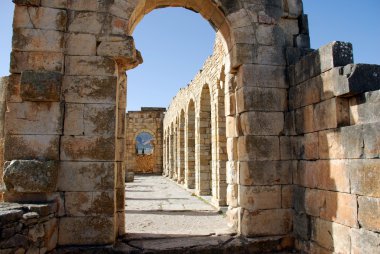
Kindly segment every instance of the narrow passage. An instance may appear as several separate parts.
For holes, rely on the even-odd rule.
[[[217,235],[232,234],[227,224],[227,219],[212,206],[165,177],[152,175],[136,175],[134,182],[126,184],[126,232],[131,236],[138,234],[148,235],[152,237],[177,236],[196,236]]]

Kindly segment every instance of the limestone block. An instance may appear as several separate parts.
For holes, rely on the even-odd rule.
[[[115,130],[116,114],[114,105],[100,104],[84,104],[84,132],[86,136],[109,135],[115,135]]]
[[[59,160],[59,136],[55,135],[8,135],[5,137],[4,152],[4,160],[8,161],[13,160],[28,160],[32,159],[45,160]]]
[[[294,215],[294,219],[293,223],[294,223],[293,227],[293,231],[297,238],[300,238],[304,240],[310,240],[311,234],[311,217],[303,213],[295,213]]]
[[[133,11],[136,7],[136,0],[132,1],[115,0],[113,3],[110,7],[110,13],[113,15],[121,18],[130,17]],[[145,4],[148,5],[149,3],[149,2]]]
[[[344,66],[353,63],[353,57],[352,46],[350,43],[340,42],[332,42],[311,53],[304,57],[298,62],[295,65],[295,83],[299,84],[306,80],[321,74],[335,67]]]
[[[13,0],[11,1],[17,5],[35,6],[39,6],[41,1],[42,0]]]
[[[244,27],[237,27],[232,29],[232,33],[234,34],[234,38],[233,39],[235,43],[243,43],[247,44],[254,43],[256,40],[255,36],[255,32],[252,27],[251,24],[250,26]]]
[[[232,161],[237,160],[237,151],[238,139],[236,138],[227,138],[227,156],[229,161]]]
[[[41,0],[41,6],[46,7],[54,8],[63,9],[67,7],[67,0]]]
[[[23,28],[13,29],[13,33],[12,46],[13,50],[28,51],[34,51],[55,52],[62,52],[64,45],[64,35],[62,32],[51,30],[31,29]]]
[[[279,138],[274,136],[243,136],[238,138],[238,157],[239,161],[262,160],[280,160]]]
[[[332,223],[318,218],[312,221],[312,240],[316,242],[321,246],[327,249],[336,253],[350,253],[350,228],[336,223]]]
[[[90,34],[72,33],[70,33],[66,35],[66,51],[68,55],[78,56],[81,55],[88,56],[92,56],[96,55],[96,38],[94,35]]]
[[[238,175],[237,170],[237,162],[231,161],[227,161],[226,164],[226,183],[229,184],[237,184],[238,182],[238,178],[237,180]]]
[[[232,69],[237,68],[243,64],[244,63],[258,63],[257,58],[257,47],[252,44],[235,44],[234,46],[233,44],[231,51],[230,50],[231,58],[231,67]]]
[[[136,57],[136,51],[134,43],[133,37],[129,36],[124,36],[122,37],[117,37],[117,39],[108,38],[100,43],[98,47],[97,48],[97,55],[101,56],[116,57],[121,57],[126,60],[129,61],[134,61]]]
[[[115,191],[115,202],[111,203],[116,205],[116,211],[121,212],[125,212],[125,188],[116,188]]]
[[[100,34],[101,31],[104,23],[105,23],[106,15],[105,13],[91,12],[85,12],[71,11],[68,17],[68,31],[71,32],[85,33],[92,34]]]
[[[102,191],[113,190],[114,186],[115,173],[114,170],[114,162],[61,162],[61,165],[58,176],[58,190],[62,191],[77,192]]]
[[[38,8],[22,6],[17,6],[16,4],[15,9],[13,27],[17,29],[22,28],[50,30],[65,31],[66,29],[67,16],[66,11],[62,10],[55,9],[49,8],[44,8],[42,7]]]
[[[263,185],[286,184],[292,184],[292,170],[296,168],[296,162],[288,161],[250,161],[248,162],[239,162],[238,168],[239,172],[239,184],[242,185],[254,186]]]
[[[293,194],[294,186],[292,185],[284,185],[280,187],[282,188],[281,192],[281,207],[287,209],[293,208],[293,198],[294,198]]]
[[[350,172],[347,166],[351,161],[347,162],[343,160],[320,160],[318,161],[300,161],[298,164],[297,172],[294,178],[295,183],[305,187],[312,188],[317,188],[321,189],[326,190],[336,191],[350,193]]]
[[[359,126],[352,126],[344,127],[340,128],[335,131],[328,130],[319,132],[319,155],[320,159],[328,159],[361,158],[363,155],[363,139],[362,126],[358,125]]]
[[[279,135],[283,133],[284,125],[284,114],[281,112],[257,112],[251,111],[253,112],[245,112],[241,114],[240,119],[240,125],[242,129],[244,135]]]
[[[227,116],[226,119],[226,137],[229,138],[235,138],[239,136],[238,127],[238,119],[234,116]]]
[[[378,232],[380,231],[380,219],[378,215],[379,215],[380,211],[380,199],[378,198],[367,197],[359,196],[358,199],[358,219],[361,226],[365,229],[373,231]]]
[[[379,158],[380,156],[380,123],[375,123],[371,124],[367,124],[363,126],[364,149],[364,153],[367,159],[368,158]]]
[[[64,76],[63,81],[62,88],[62,92],[66,102],[77,103],[97,103],[116,104],[116,85],[117,81],[116,77],[110,77],[100,76],[96,77],[80,76]]]
[[[62,72],[63,68],[64,57],[62,53],[46,52],[21,52],[15,51],[11,53],[10,68],[10,73],[22,73],[23,71],[30,70],[41,71]]]
[[[273,186],[245,186],[239,185],[238,198],[238,202],[240,207],[253,211],[268,209],[272,209],[281,208],[281,185]]]
[[[52,192],[56,190],[58,170],[59,167],[58,162],[52,161],[23,160],[22,160],[13,160],[5,167],[3,179],[6,187],[7,191],[16,192]]]
[[[63,109],[60,103],[30,102],[26,102],[22,103],[7,103],[8,110],[5,115],[5,129],[7,134],[35,134],[56,135],[60,135],[62,132],[62,117]]]
[[[369,123],[378,122],[380,119],[380,111],[376,109],[380,108],[380,90],[377,91],[369,92],[362,94],[360,94],[354,97],[350,98],[350,124],[353,125]]]
[[[128,24],[129,26],[128,20],[125,19],[125,16],[124,18],[112,17],[111,28],[111,33],[115,35],[124,35],[128,33]]]
[[[295,129],[297,134],[301,134],[313,132],[315,129],[315,121],[323,121],[323,119],[318,118],[314,116],[315,112],[314,106],[312,105],[308,105],[310,106],[303,107],[296,110],[294,115],[295,119]],[[326,112],[327,115],[331,112]]]
[[[296,135],[295,124],[295,112],[293,111],[289,111],[291,112],[285,112],[284,121],[284,134],[287,135],[291,136]]]
[[[286,6],[285,10],[288,14],[288,17],[293,18],[298,18],[303,12],[303,5],[301,0],[286,0]]]
[[[258,46],[257,51],[257,63],[265,65],[284,66],[286,65],[286,62],[284,52],[282,47],[268,46],[267,46],[261,45],[263,46]]]
[[[243,209],[241,225],[241,234],[248,237],[260,236],[264,236],[283,235],[287,234],[291,231],[293,222],[293,214],[292,210],[288,209],[275,209],[267,210],[251,211]]]
[[[134,180],[134,172],[126,172],[125,182],[129,183],[127,182],[133,182]]]
[[[351,192],[355,194],[374,197],[380,198],[380,184],[379,186],[380,178],[380,165],[378,159],[369,160],[371,159],[364,160],[350,160],[347,165],[348,167],[350,176]]]
[[[262,111],[285,111],[287,107],[287,94],[286,89],[270,88],[246,87],[237,90],[236,94],[237,108],[239,114],[246,111],[251,111],[255,110]]]
[[[330,221],[336,222],[346,226],[358,228],[357,217],[357,205],[356,196],[350,194],[312,189],[306,189],[305,200],[305,205],[307,214],[324,219]]]
[[[296,36],[295,40],[295,44],[298,48],[309,49],[311,44],[310,43],[310,36],[306,34],[300,34]]]
[[[319,159],[319,151],[318,147],[319,143],[319,138],[318,133],[314,132],[316,133],[311,133],[305,134],[303,140],[301,150],[301,158],[308,160],[314,160]],[[303,150],[303,154],[302,152]]]
[[[112,244],[114,241],[114,217],[93,217],[89,216],[87,217],[61,217],[59,224],[59,230],[58,245],[90,245]]]
[[[237,87],[240,88],[244,86],[267,87],[267,88],[271,87],[276,88],[287,88],[288,86],[286,80],[286,75],[285,68],[280,66],[261,65],[255,64],[243,64],[239,69],[237,77]]]
[[[110,191],[106,192],[65,192],[65,206],[66,212],[68,216],[88,216],[105,215],[112,216],[114,212],[114,191]]]
[[[278,23],[278,24],[282,31],[284,35],[285,39],[285,45],[289,46],[290,47],[294,47],[294,36],[299,34],[300,33],[300,29],[298,20],[296,19],[287,19],[281,18]]]
[[[84,104],[79,104],[67,103],[65,106],[65,111],[64,130],[64,134],[67,135],[74,135],[79,136],[84,135],[85,131],[84,124]]]
[[[62,80],[62,74],[57,72],[51,72],[29,71],[23,71],[21,75],[21,84],[20,82],[21,87],[20,92],[21,98],[25,101],[60,101],[61,88]]]
[[[102,1],[96,0],[89,0],[83,1],[79,0],[68,0],[67,6],[70,10],[81,11],[98,11],[101,6],[103,3]]]
[[[290,99],[289,105],[290,109],[295,109],[317,103],[319,103],[321,100],[322,81],[319,75],[316,77],[308,80],[296,86],[290,88],[289,91],[289,101]]]
[[[90,136],[92,137],[84,136],[83,137],[77,136],[63,136],[61,139],[61,160],[82,161],[113,161],[115,158],[115,137]]]
[[[65,66],[67,76],[68,75],[82,75],[87,76],[85,75],[94,76],[113,76],[115,73],[115,64],[114,60],[108,57],[96,56],[67,56]]]
[[[322,102],[318,104],[314,107],[314,126],[315,130],[320,130],[336,128],[342,126],[346,126],[350,124],[349,108],[349,104],[347,99],[341,98],[333,98]]]
[[[368,231],[362,228],[363,229],[352,229],[350,234],[351,238],[351,254],[370,253],[375,253],[378,251],[380,243],[380,234],[370,231]]]

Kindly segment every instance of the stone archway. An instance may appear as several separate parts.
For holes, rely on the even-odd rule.
[[[33,166],[37,162],[46,171],[52,171],[49,188],[28,189],[26,185],[16,193],[5,192],[5,200],[23,202],[56,200],[60,207],[58,244],[64,245],[112,244],[118,235],[124,234],[124,199],[123,170],[124,166],[126,70],[136,67],[142,61],[140,53],[136,49],[131,35],[134,28],[144,15],[157,8],[172,6],[183,7],[200,13],[222,37],[227,56],[226,72],[229,76],[226,100],[226,114],[230,120],[227,126],[227,142],[228,160],[235,163],[280,160],[278,153],[278,137],[270,137],[263,131],[259,136],[253,131],[257,126],[250,115],[258,111],[267,119],[272,111],[283,113],[287,103],[276,103],[286,101],[287,92],[281,81],[285,79],[285,49],[299,47],[300,33],[298,18],[302,12],[302,8],[265,1],[159,0],[155,1],[143,0],[92,1],[80,0],[66,3],[53,1],[22,1],[16,6],[17,16],[14,22],[14,30],[10,85],[10,93],[6,96],[9,110],[6,114],[4,161],[25,160],[26,170],[24,174],[34,176]],[[269,230],[262,233],[253,226],[258,214],[243,203],[237,203],[237,191],[240,186],[237,181],[230,184],[230,219],[235,221],[240,232],[244,235],[273,235]],[[34,23],[25,8],[38,8],[41,22]],[[254,142],[272,143],[275,149],[257,150]],[[26,109],[34,111],[26,119],[17,117]],[[271,210],[266,208],[266,216],[278,213],[276,206],[271,206]],[[174,144],[175,125],[171,127],[170,143]],[[277,216],[275,222],[280,225],[287,218]],[[240,199],[248,198],[249,192],[241,192]],[[88,198],[77,207],[79,196]],[[291,214],[291,209],[283,209],[282,214]],[[74,188],[71,184],[74,178],[77,183]],[[246,129],[236,128],[244,124]],[[290,233],[284,228],[283,234]],[[171,162],[175,154],[171,153]]]

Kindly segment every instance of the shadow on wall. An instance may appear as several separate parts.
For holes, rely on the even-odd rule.
[[[294,233],[296,237],[296,248],[311,253],[377,253],[380,240],[379,235],[380,224],[376,215],[380,213],[379,164],[379,114],[375,109],[379,106],[380,66],[362,65],[352,65],[353,59],[351,44],[335,42],[325,46],[318,50],[309,54],[293,65],[289,69],[291,87],[289,93],[290,110],[286,117],[290,122],[294,120],[294,126],[288,122],[292,157],[299,161],[294,174],[294,207],[295,211],[294,224]]]

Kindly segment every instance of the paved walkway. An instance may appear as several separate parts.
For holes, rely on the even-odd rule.
[[[179,236],[183,235],[192,236],[219,235],[231,234],[232,232],[227,225],[227,220],[212,206],[189,192],[172,181],[162,176],[143,175],[136,175],[133,183],[127,183],[126,188],[126,230],[130,237],[145,237],[148,235],[153,238],[158,237],[162,237],[166,235]]]

